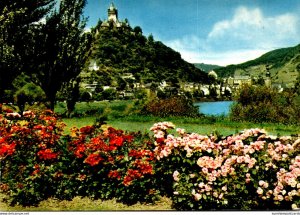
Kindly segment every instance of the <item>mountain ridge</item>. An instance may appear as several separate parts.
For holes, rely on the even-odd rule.
[[[215,70],[219,77],[223,77],[223,78],[236,75],[241,75],[260,76],[264,76],[268,67],[269,73],[270,71],[272,83],[292,85],[295,83],[300,73],[300,43],[298,45],[291,47],[275,49],[275,50],[268,52],[257,58],[240,64],[232,65],[215,69]]]

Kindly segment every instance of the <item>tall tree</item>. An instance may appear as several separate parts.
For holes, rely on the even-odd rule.
[[[0,3],[0,101],[3,96],[4,90],[10,87],[12,82],[16,76],[20,74],[23,69],[27,52],[26,50],[28,49],[27,45],[31,39],[30,32],[30,28],[43,18],[51,9],[53,7],[55,0],[2,0]]]
[[[87,58],[91,42],[91,35],[84,32],[85,25],[86,21],[82,14],[87,0],[61,0],[60,3],[59,8],[48,17],[45,24],[36,30],[34,48],[34,57],[31,64],[34,72],[33,76],[35,81],[45,92],[47,99],[50,103],[49,108],[54,109],[54,106],[57,92],[59,91],[63,84],[77,77],[84,65]]]

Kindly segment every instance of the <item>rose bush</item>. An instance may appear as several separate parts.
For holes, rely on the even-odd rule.
[[[264,130],[256,129],[246,130],[239,134],[230,136],[223,138],[212,135],[210,136],[205,136],[193,133],[190,134],[181,129],[177,129],[178,137],[168,133],[168,130],[175,127],[173,124],[165,122],[155,124],[151,129],[154,133],[156,139],[154,152],[156,157],[159,162],[156,171],[166,175],[162,177],[168,180],[161,180],[162,187],[168,187],[165,191],[172,198],[174,207],[179,210],[219,210],[223,209],[256,210],[268,210],[283,209],[287,210],[299,208],[300,202],[300,139],[288,137],[275,137],[268,135]],[[173,188],[170,187],[170,176],[172,176],[173,182]]]
[[[153,166],[154,162],[154,155],[150,148],[150,136],[139,133],[129,133],[111,128],[103,129],[98,126],[88,126],[78,129],[74,127],[70,135],[63,135],[64,125],[50,110],[42,113],[24,112],[22,118],[20,114],[7,110],[0,115],[0,148],[1,174],[0,189],[9,195],[11,204],[34,205],[47,198],[54,197],[60,199],[71,199],[76,196],[85,196],[104,199],[115,198],[127,204],[155,200],[159,192],[155,188],[155,182],[151,179],[155,173]]]
[[[25,205],[33,205],[44,199],[55,194],[56,188],[51,186],[54,181],[58,181],[60,172],[57,167],[62,164],[62,146],[58,143],[63,131],[64,124],[58,121],[51,111],[46,111],[42,113],[34,113],[30,111],[24,112],[22,119],[20,114],[5,110],[0,117],[0,151],[1,173],[1,190],[10,194],[12,204],[19,203]]]
[[[73,181],[76,181],[76,194],[78,195],[104,199],[115,198],[123,203],[132,204],[138,202],[152,201],[156,199],[158,192],[155,188],[155,184],[152,179],[155,172],[154,167],[154,154],[150,149],[150,140],[148,135],[144,135],[138,132],[128,134],[121,130],[117,130],[111,127],[104,130],[96,126],[87,126],[80,129],[75,128],[72,130],[71,139],[68,140],[68,148],[74,157],[71,163]]]

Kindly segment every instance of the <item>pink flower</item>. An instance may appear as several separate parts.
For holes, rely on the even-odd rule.
[[[244,157],[243,156],[239,156],[237,159],[237,163],[242,163],[244,161]]]
[[[203,173],[207,174],[208,173],[208,169],[204,167],[203,166],[202,171]]]
[[[196,194],[193,194],[195,200],[198,201],[202,198],[202,195],[198,193],[194,193]]]
[[[285,198],[281,195],[279,195],[277,196],[279,201],[283,201],[284,199]]]
[[[258,187],[257,192],[260,196],[261,194],[262,196],[263,192],[262,188]]]
[[[175,172],[174,170],[173,177],[174,181],[178,182],[180,179],[179,177],[180,173],[176,170]]]
[[[265,182],[261,180],[259,182],[259,186],[263,186]]]

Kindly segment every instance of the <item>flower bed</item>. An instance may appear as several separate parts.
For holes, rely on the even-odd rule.
[[[169,186],[168,195],[172,197],[174,207],[179,210],[221,210],[225,209],[252,210],[268,210],[285,209],[287,210],[299,208],[300,202],[300,139],[294,139],[290,137],[275,137],[267,135],[264,130],[256,129],[246,130],[239,134],[221,138],[214,136],[205,136],[193,133],[190,134],[181,129],[177,129],[178,137],[167,133],[169,129],[173,129],[174,125],[170,123],[157,123],[151,128],[156,138],[154,153],[160,162],[160,172],[166,172],[166,178],[173,171],[173,185],[171,190],[167,180],[163,186]]]
[[[154,201],[157,197],[158,192],[152,179],[154,173],[154,154],[149,148],[151,144],[149,136],[138,133],[128,133],[111,128],[103,130],[98,126],[87,126],[80,129],[72,128],[72,135],[63,135],[63,125],[52,112],[48,111],[40,114],[26,113],[22,117],[18,114],[10,114],[0,115],[0,148],[1,170],[1,191],[9,194],[11,204],[33,205],[52,196],[59,199],[71,199],[75,196],[87,196],[93,198],[109,199],[114,198],[128,204],[133,204],[139,201],[144,202]]]
[[[192,133],[187,133],[182,129],[177,129],[178,135],[172,135],[167,132],[176,127],[171,123],[156,123],[151,129],[155,135],[143,134],[139,132],[130,133],[108,127],[97,125],[80,128],[73,128],[70,135],[63,135],[64,125],[50,110],[42,113],[25,112],[22,117],[18,114],[3,110],[0,114],[0,145],[1,177],[0,190],[8,195],[11,204],[33,205],[52,196],[59,199],[71,199],[75,196],[86,196],[95,199],[110,199],[115,198],[123,203],[132,204],[139,202],[154,202],[159,195],[166,195],[172,198],[174,208],[178,210],[221,210],[228,209],[251,210],[297,209],[300,204],[300,139],[289,137],[274,137],[267,135],[265,131],[258,129],[251,129],[238,134],[225,137],[209,136]]]

